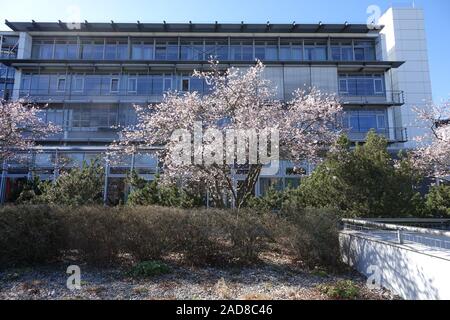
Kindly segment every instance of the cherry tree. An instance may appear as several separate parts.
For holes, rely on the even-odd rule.
[[[8,102],[0,100],[0,158],[2,161],[10,158],[14,155],[16,151],[26,150],[34,146],[36,140],[58,132],[60,128],[50,123],[46,123],[40,119],[38,115],[39,109],[32,105],[20,101]]]
[[[242,206],[250,196],[261,173],[267,166],[267,161],[252,161],[251,150],[257,146],[265,152],[259,153],[259,160],[266,154],[270,159],[275,160],[279,156],[297,163],[307,160],[312,161],[319,159],[324,150],[334,143],[339,136],[338,123],[342,108],[335,95],[322,92],[315,88],[294,91],[291,101],[285,102],[276,99],[276,89],[264,76],[265,66],[258,60],[255,65],[244,69],[234,68],[222,69],[218,61],[212,61],[207,71],[195,71],[194,76],[204,80],[209,92],[203,95],[196,92],[170,92],[165,95],[162,103],[148,106],[135,106],[138,116],[138,125],[123,130],[121,143],[130,151],[140,146],[165,146],[160,155],[163,165],[163,180],[174,179],[203,184],[207,189],[212,200],[217,205],[226,205],[228,198],[238,208]],[[194,132],[185,137],[192,145],[192,152],[188,152],[188,161],[180,162],[173,158],[179,151],[180,137],[174,139],[174,131]],[[244,149],[229,145],[230,140],[233,144],[244,141]],[[237,183],[236,175],[246,176]],[[243,150],[247,153],[245,160],[241,158]],[[234,162],[224,161],[231,158]]]
[[[416,167],[437,178],[441,178],[450,176],[450,100],[439,105],[430,105],[424,108],[414,108],[419,120],[428,128],[429,133],[416,139],[421,144],[413,153],[413,160]]]

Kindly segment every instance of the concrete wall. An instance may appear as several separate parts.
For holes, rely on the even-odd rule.
[[[409,140],[403,147],[412,148],[417,145],[414,139],[414,137],[423,135],[428,132],[417,119],[416,115],[412,108],[417,107],[421,108],[432,102],[432,96],[430,75],[428,63],[427,43],[424,25],[424,15],[422,9],[412,8],[390,8],[386,12],[380,19],[379,23],[385,26],[381,33],[384,42],[383,47],[383,60],[400,61],[405,61],[405,64],[401,66],[398,70],[392,70],[392,86],[393,90],[403,90],[405,94],[405,105],[401,107],[396,107],[395,113],[396,119],[396,126],[407,127]]]
[[[344,262],[348,264],[366,276],[370,276],[373,271],[368,267],[375,266],[381,271],[381,286],[387,288],[406,299],[450,299],[450,260],[439,256],[430,254],[423,250],[415,250],[412,246],[398,244],[376,240],[349,232],[343,231],[340,235],[340,239],[342,254]]]

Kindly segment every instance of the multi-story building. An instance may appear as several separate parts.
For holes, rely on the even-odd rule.
[[[0,32],[0,59],[13,59],[17,58],[18,42],[19,37],[17,33],[13,32]],[[15,69],[12,67],[8,67],[0,63],[0,99],[9,100],[13,92],[14,87]]]
[[[46,179],[52,179],[62,169],[59,164],[63,158],[69,165],[78,165],[104,151],[109,143],[118,138],[117,127],[132,125],[137,121],[132,104],[159,103],[167,90],[206,92],[206,83],[191,76],[194,69],[201,69],[208,65],[208,60],[213,57],[223,65],[245,67],[260,59],[266,66],[265,75],[277,88],[277,99],[288,100],[297,88],[315,86],[325,91],[338,93],[345,108],[344,126],[348,128],[350,140],[363,142],[368,131],[372,129],[386,137],[394,150],[409,147],[411,112],[405,110],[404,102],[421,103],[420,98],[431,98],[422,12],[417,9],[391,9],[382,18],[383,26],[374,28],[365,24],[295,24],[249,24],[245,23],[231,24],[214,23],[210,24],[135,23],[93,23],[85,21],[78,26],[63,23],[19,22],[5,22],[19,37],[16,56],[4,57],[0,62],[15,70],[15,82],[11,97],[15,99],[24,98],[44,107],[41,117],[63,127],[63,132],[40,142],[44,147],[44,152],[21,154],[22,161],[9,161],[4,171],[6,198],[11,197],[17,183],[35,173]],[[122,163],[116,162],[107,168],[109,192],[116,195],[123,190],[123,178],[133,168],[150,180],[158,170],[158,162],[153,152],[148,150],[133,156],[124,156]],[[277,175],[269,177],[262,176],[255,190],[256,194],[263,193],[271,184],[280,188],[288,184],[297,185],[302,174],[288,162],[283,162]]]

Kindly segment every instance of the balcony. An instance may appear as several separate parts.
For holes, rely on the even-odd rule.
[[[91,89],[87,92],[81,92],[59,91],[44,89],[18,90],[9,90],[8,95],[10,97],[16,98],[17,97],[32,103],[60,103],[65,102],[88,103],[94,102],[99,103],[160,103],[163,97],[163,92],[154,93],[148,92],[146,93],[130,92],[126,90],[113,91],[98,88],[100,89]],[[0,95],[2,94],[0,90]]]
[[[404,91],[387,91],[381,94],[361,95],[353,95],[344,93],[340,93],[341,103],[344,105],[381,105],[396,106],[400,106],[404,104]]]
[[[393,127],[389,128],[383,129],[378,129],[374,130],[377,134],[385,137],[390,143],[401,142],[408,142],[408,137],[407,128],[403,127]],[[354,142],[362,142],[366,141],[367,135],[370,129],[366,130],[359,130],[361,131],[351,129],[347,134],[349,139]]]

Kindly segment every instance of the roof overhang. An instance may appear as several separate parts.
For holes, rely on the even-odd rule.
[[[69,23],[60,21],[56,22],[37,22],[33,20],[30,22],[11,22],[5,19],[5,23],[12,31],[27,32],[78,32],[82,33],[97,32],[105,32],[109,33],[114,32],[133,32],[154,33],[158,32],[171,33],[273,33],[299,34],[308,33],[327,33],[331,34],[335,33],[339,34],[352,33],[366,34],[371,33],[379,33],[383,26],[375,26],[371,27],[366,24],[350,24],[346,22],[343,24],[324,24],[320,22],[316,24],[298,24],[294,22],[289,24],[273,24],[269,22],[262,24],[244,23],[220,23],[216,21],[215,23],[165,23],[142,23],[138,21],[135,23],[117,23],[113,21],[109,23],[86,22],[76,23]]]
[[[0,63],[19,69],[64,69],[68,68],[73,70],[80,69],[89,69],[93,68],[98,69],[134,69],[132,70],[140,69],[147,70],[151,69],[155,70],[174,69],[201,69],[208,68],[211,64],[207,61],[166,61],[144,60],[108,61],[104,60],[100,61],[96,60],[47,60],[25,59],[0,59]],[[264,61],[265,66],[336,66],[340,71],[357,72],[361,72],[378,71],[382,70],[386,71],[392,68],[398,68],[405,62],[401,61],[282,61]],[[255,64],[255,61],[228,61],[219,63],[222,67],[239,66],[246,66]]]

